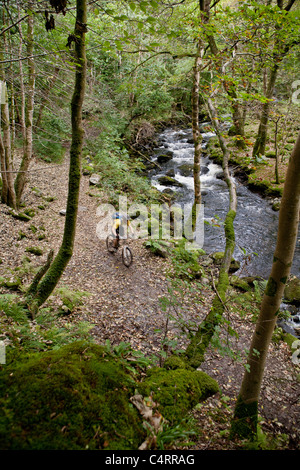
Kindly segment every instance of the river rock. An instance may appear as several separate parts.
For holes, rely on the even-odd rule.
[[[173,156],[172,152],[167,152],[169,153],[162,154],[157,157],[157,162],[160,164],[166,163],[172,159],[173,157]]]
[[[182,183],[179,182],[173,178],[169,176],[162,176],[158,178],[159,183],[166,186],[176,186],[181,187],[183,186]]]
[[[274,200],[272,206],[272,210],[277,211],[279,211],[280,207],[281,200],[277,198],[275,199]]]
[[[174,177],[175,175],[175,170],[173,169],[169,169],[166,173],[167,176]]]
[[[188,177],[188,176],[192,176],[193,172],[193,164],[186,163],[181,165],[178,168],[180,172],[181,175]]]

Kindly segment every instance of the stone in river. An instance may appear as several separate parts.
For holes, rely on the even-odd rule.
[[[183,186],[182,183],[179,182],[173,178],[169,176],[162,176],[158,178],[158,182],[163,185],[168,186],[176,186],[181,187]]]

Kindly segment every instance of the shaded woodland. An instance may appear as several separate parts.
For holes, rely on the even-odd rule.
[[[300,208],[300,157],[299,4],[298,0],[200,1],[133,0],[128,2],[100,0],[1,0],[0,37],[1,123],[0,150],[0,450],[168,450],[173,451],[228,450],[299,450],[300,328],[300,275],[292,271],[299,248],[298,232]],[[191,231],[186,228],[179,240],[175,235],[176,211],[169,214],[171,237],[164,239],[164,211],[154,212],[153,207],[171,209],[179,193],[174,175],[163,175],[167,189],[160,191],[152,183],[153,172],[175,157],[161,150],[155,159],[160,133],[166,129],[190,130],[194,149],[187,171],[193,177]],[[247,267],[255,255],[241,246],[242,256],[236,261],[236,216],[239,209],[238,187],[242,184],[268,202],[278,220],[269,276],[247,275]],[[204,154],[219,167],[228,196],[225,219],[210,222],[224,242],[224,252],[187,248],[195,238],[199,207],[203,203],[202,160]],[[127,241],[133,253],[133,264],[128,268],[122,264],[120,251],[111,256],[97,231],[100,207],[119,207],[122,196],[134,210],[130,219],[135,228],[144,207],[148,213],[146,236]],[[155,226],[159,237],[151,237]]]

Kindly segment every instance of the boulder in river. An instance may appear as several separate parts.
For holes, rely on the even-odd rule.
[[[191,163],[185,163],[181,165],[178,168],[180,172],[180,174],[186,177],[192,176],[193,172],[193,166],[195,166]]]
[[[166,163],[172,159],[173,157],[173,156],[172,152],[167,152],[169,153],[162,154],[157,157],[157,162],[160,164]]]
[[[158,178],[158,182],[162,185],[167,186],[175,186],[182,187],[183,185],[175,179],[169,176],[162,176]]]
[[[170,177],[174,177],[175,175],[175,170],[173,169],[169,169],[166,173],[166,175]]]

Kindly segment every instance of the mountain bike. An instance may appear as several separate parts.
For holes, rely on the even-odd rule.
[[[118,235],[115,239],[111,234],[107,236],[106,240],[106,244],[107,248],[110,253],[114,253],[117,252],[120,246],[120,238]],[[122,261],[125,266],[128,267],[130,266],[133,260],[133,256],[131,250],[128,245],[124,244],[122,247]],[[117,243],[114,242],[117,240]]]

